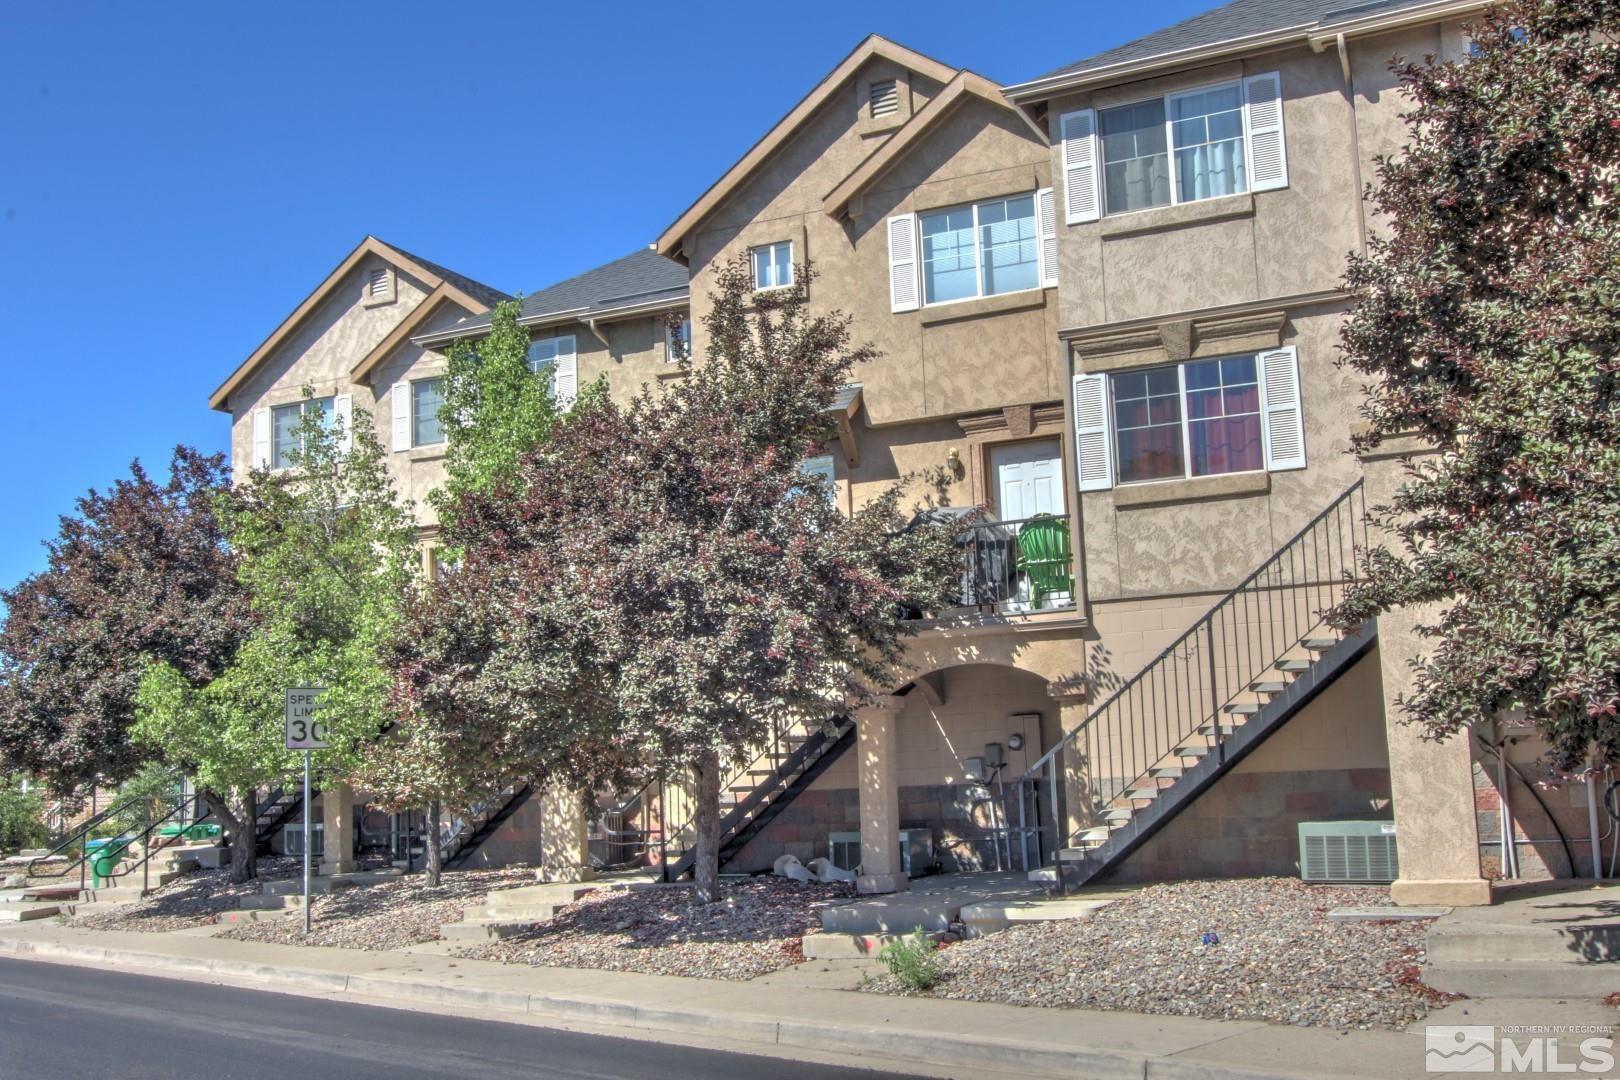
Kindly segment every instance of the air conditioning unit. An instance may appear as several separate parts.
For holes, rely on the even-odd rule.
[[[1389,883],[1399,877],[1395,825],[1392,821],[1334,821],[1330,822],[1301,822],[1298,826],[1301,878],[1305,881],[1328,882]]]
[[[909,876],[916,876],[932,868],[935,862],[931,829],[923,828],[900,830],[899,837],[902,871]],[[841,869],[854,871],[861,862],[860,834],[856,832],[830,832],[828,838],[829,861]]]
[[[303,823],[286,826],[282,832],[283,852],[289,856],[302,856],[303,852],[304,830]],[[324,840],[323,823],[311,822],[311,857],[324,856]]]

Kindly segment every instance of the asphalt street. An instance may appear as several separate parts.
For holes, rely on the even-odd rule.
[[[729,1078],[894,1078],[894,1074],[862,1071],[766,1057],[416,1012],[37,962],[0,960],[0,1077],[4,1080],[301,1080],[481,1080],[486,1077],[695,1078],[722,1080]]]

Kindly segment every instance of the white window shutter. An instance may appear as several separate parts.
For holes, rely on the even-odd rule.
[[[1066,217],[1066,223],[1073,224],[1094,221],[1100,218],[1098,147],[1095,110],[1090,108],[1064,114],[1059,118]]]
[[[346,454],[353,448],[352,410],[352,395],[335,395],[333,404],[334,422],[338,425],[339,439],[339,451]]]
[[[411,390],[408,380],[402,380],[394,384],[391,393],[391,426],[393,451],[397,453],[410,450],[412,441]]]
[[[572,406],[577,397],[578,389],[577,357],[575,349],[575,339],[571,336],[557,338],[557,349],[553,373],[553,396],[559,406],[566,409]]]
[[[1044,188],[1037,191],[1035,201],[1037,227],[1040,241],[1038,256],[1041,286],[1054,288],[1058,283],[1058,252],[1055,215],[1055,203],[1054,188]]]
[[[907,213],[888,218],[888,233],[891,298],[891,312],[916,311],[920,302],[919,273],[915,214]]]
[[[1108,412],[1108,393],[1106,376],[1101,374],[1078,374],[1073,378],[1073,399],[1078,490],[1084,492],[1110,489],[1113,485],[1111,433]]]
[[[1285,188],[1288,182],[1280,75],[1277,71],[1245,77],[1244,84],[1250,190],[1257,192]]]
[[[1291,346],[1260,353],[1256,359],[1261,390],[1263,444],[1267,470],[1274,471],[1305,468],[1306,460],[1299,375],[1296,349]]]
[[[252,417],[252,468],[268,468],[271,463],[271,446],[272,430],[271,411],[268,407],[254,410]]]

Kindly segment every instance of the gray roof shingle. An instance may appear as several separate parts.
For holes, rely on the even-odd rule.
[[[537,320],[553,315],[576,312],[583,318],[595,313],[664,300],[678,300],[688,295],[688,271],[686,267],[647,249],[640,250],[525,296],[521,305],[520,319]],[[454,328],[455,337],[474,334],[488,327],[491,320],[487,314],[465,320]]]
[[[1361,4],[1351,0],[1235,0],[1142,37],[1085,58],[1032,79],[1030,83],[1079,74],[1117,64],[1146,59],[1183,50],[1219,44],[1224,41],[1299,27],[1325,28],[1339,22],[1382,11],[1417,6],[1433,0],[1370,0]]]

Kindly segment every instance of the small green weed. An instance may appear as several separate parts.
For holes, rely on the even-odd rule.
[[[884,946],[878,957],[905,988],[912,990],[928,990],[938,984],[943,977],[943,966],[939,957],[937,943],[925,934],[920,925],[910,935],[895,940]]]

